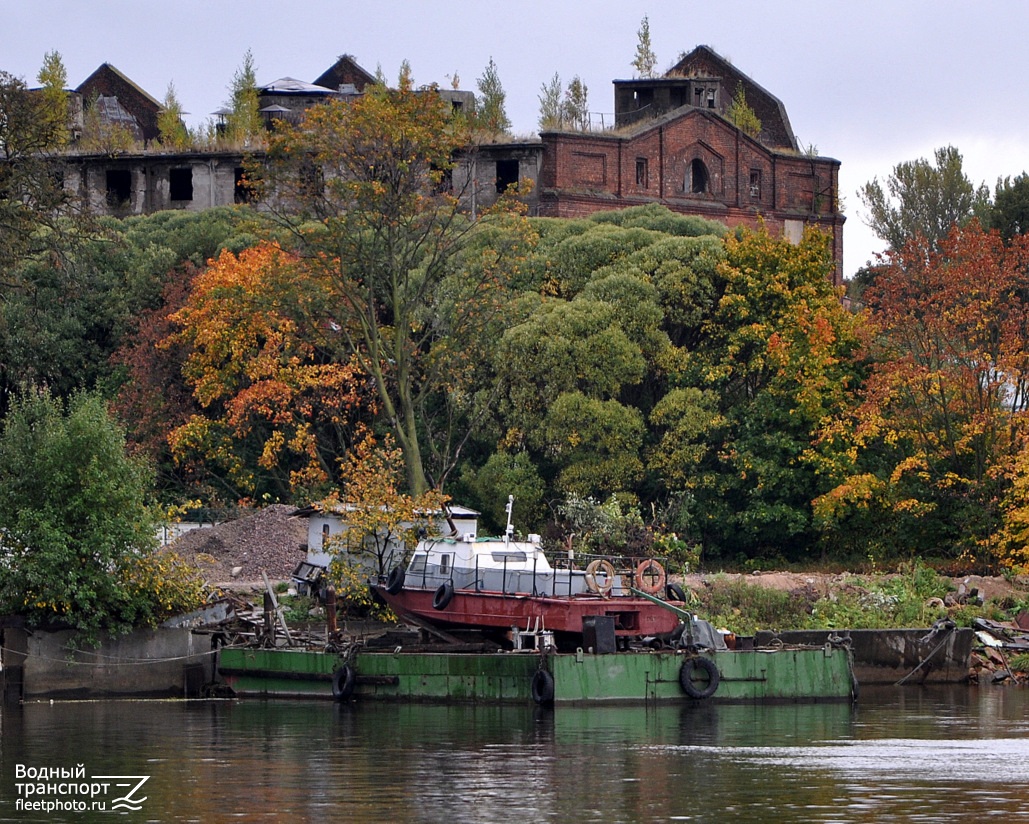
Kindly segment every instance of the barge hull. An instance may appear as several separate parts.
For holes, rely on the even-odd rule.
[[[635,703],[687,703],[694,700],[685,693],[679,678],[685,655],[672,652],[645,652],[596,655],[583,652],[545,656],[513,653],[480,654],[359,652],[350,662],[355,675],[351,696],[358,700],[523,703],[533,702],[532,682],[542,664],[553,677],[553,701],[559,704]],[[706,656],[715,662],[721,679],[717,689],[705,702],[726,703],[851,700],[855,687],[847,650],[823,647],[810,649],[782,649],[767,651],[717,651]],[[219,650],[219,674],[240,697],[333,697],[333,675],[343,664],[341,657],[323,652],[230,648]]]

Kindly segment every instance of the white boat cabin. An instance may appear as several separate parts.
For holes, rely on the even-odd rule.
[[[530,534],[527,541],[516,541],[508,537],[480,538],[468,534],[463,540],[446,539],[428,539],[419,542],[405,571],[404,587],[434,590],[448,582],[457,590],[489,591],[536,596],[568,596],[600,591],[610,595],[626,595],[620,577],[603,571],[573,570],[569,568],[555,568],[541,548],[539,535]]]

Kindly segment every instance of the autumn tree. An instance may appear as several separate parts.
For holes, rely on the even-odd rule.
[[[507,132],[511,127],[511,122],[506,111],[506,97],[496,64],[491,56],[483,75],[476,81],[478,90],[481,96],[477,106],[477,121],[479,128],[488,133],[495,139],[500,135]]]
[[[1023,277],[1029,262],[1029,243],[1022,237],[1006,247],[999,233],[986,233],[974,222],[964,228],[956,226],[937,248],[921,237],[888,256],[886,265],[864,295],[877,330],[874,366],[860,405],[852,418],[837,422],[831,436],[846,444],[852,467],[838,485],[818,502],[819,511],[838,529],[852,529],[855,522],[871,522],[886,550],[994,558],[993,537],[1004,519],[1005,500],[1025,438],[1024,420],[1029,404],[1029,311]]]
[[[42,88],[37,92],[43,98],[43,104],[40,108],[39,115],[43,120],[50,121],[41,127],[54,135],[50,145],[54,148],[60,148],[67,144],[69,137],[69,117],[67,83],[67,73],[61,54],[56,51],[48,51],[44,57],[44,61],[36,77]]]
[[[428,490],[417,497],[404,492],[404,461],[402,453],[389,436],[379,445],[373,436],[366,433],[342,459],[342,492],[329,497],[321,504],[328,510],[338,512],[346,528],[332,550],[343,549],[360,566],[360,558],[370,558],[374,567],[374,574],[383,575],[389,572],[389,563],[402,563],[407,549],[417,543],[419,533],[427,534],[434,529],[433,521],[442,519],[448,499],[437,490]],[[347,571],[355,567],[341,558],[334,571],[338,581],[342,583],[348,580]]]
[[[369,407],[362,371],[349,358],[338,358],[335,330],[323,289],[314,281],[302,282],[301,262],[274,244],[266,243],[236,255],[226,250],[194,279],[187,303],[170,318],[181,330],[168,341],[189,347],[182,371],[204,413],[194,415],[169,435],[173,451],[182,461],[197,458],[216,468],[230,500],[253,496],[289,499],[293,494],[315,495],[337,479],[336,460],[346,450],[353,425]]]
[[[569,82],[563,103],[564,111],[564,119],[572,128],[584,131],[590,129],[590,119],[588,99],[588,88],[580,77],[576,76]]]
[[[103,116],[99,94],[84,102],[82,134],[78,145],[81,149],[92,153],[113,156],[142,148],[132,128],[125,123]]]
[[[657,59],[652,47],[649,22],[649,18],[645,15],[642,20],[638,32],[638,40],[635,58],[631,65],[640,78],[653,78]]]
[[[227,119],[227,137],[232,141],[249,148],[264,132],[259,106],[259,98],[256,80],[256,66],[251,50],[247,48],[240,66],[235,73],[229,88],[230,97],[227,106],[229,113]]]
[[[175,90],[174,83],[170,82],[167,89],[161,110],[158,116],[159,139],[163,147],[172,150],[181,151],[189,147],[190,140],[189,133],[182,119],[183,111]]]
[[[814,547],[818,536],[810,501],[829,488],[821,477],[830,445],[816,446],[823,420],[847,407],[860,380],[858,320],[842,307],[832,284],[832,258],[826,237],[810,230],[797,246],[762,229],[725,238],[725,257],[716,270],[717,304],[703,319],[703,334],[692,351],[683,354],[673,388],[655,405],[652,416],[658,437],[651,464],[672,493],[682,493],[689,521],[712,553],[802,557]]]
[[[735,93],[726,113],[731,122],[751,137],[757,137],[761,130],[761,122],[754,111],[747,102],[745,92],[742,83],[738,83]]]
[[[53,156],[65,144],[67,133],[67,114],[59,115],[49,86],[39,93],[30,91],[22,80],[0,71],[0,278],[9,289],[11,282],[10,270],[20,262],[55,250],[67,236],[66,227],[58,219],[74,205],[71,198],[53,172]],[[47,76],[51,82],[59,82],[58,78]]]
[[[409,493],[417,495],[442,484],[460,452],[460,442],[474,426],[475,408],[483,399],[465,383],[478,364],[490,360],[478,354],[494,340],[486,331],[504,307],[506,284],[532,239],[513,202],[503,201],[497,214],[480,215],[477,223],[470,222],[449,183],[455,151],[466,146],[468,138],[433,89],[417,90],[403,83],[394,91],[378,85],[357,100],[313,107],[299,126],[280,130],[271,140],[266,177],[267,200],[280,224],[292,232],[295,251],[335,312],[334,323],[348,358],[353,357],[376,391],[383,420],[403,452]]]
[[[564,124],[564,111],[562,95],[563,87],[559,74],[555,73],[548,83],[541,85],[539,100],[540,105],[538,125],[541,130],[561,129]]]
[[[865,222],[894,251],[900,251],[908,241],[917,236],[925,237],[934,249],[947,236],[953,225],[965,226],[975,216],[985,223],[988,219],[989,191],[985,184],[975,187],[964,172],[961,153],[952,145],[935,150],[934,163],[923,159],[901,163],[895,166],[884,187],[876,177],[859,189],[859,196],[868,212]]]

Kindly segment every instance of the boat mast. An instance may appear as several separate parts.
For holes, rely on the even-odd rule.
[[[512,520],[512,518],[514,495],[509,495],[508,503],[505,508],[507,515],[507,524],[504,538],[505,546],[508,546],[514,531]]]

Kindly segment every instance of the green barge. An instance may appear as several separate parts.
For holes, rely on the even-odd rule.
[[[816,647],[777,648],[764,650],[715,650],[697,654],[681,651],[645,650],[599,654],[581,650],[569,653],[506,652],[486,653],[357,651],[344,656],[326,652],[279,649],[225,647],[218,651],[218,675],[238,697],[317,697],[344,700],[565,704],[570,705],[633,703],[847,701],[855,699],[857,687],[848,648],[827,644]]]

